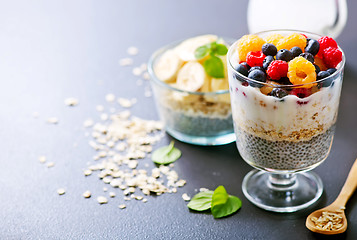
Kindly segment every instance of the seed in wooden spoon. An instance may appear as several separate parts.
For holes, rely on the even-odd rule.
[[[339,230],[343,225],[343,221],[342,212],[330,212],[324,211],[320,217],[319,218],[315,217],[311,217],[311,221],[314,223],[316,228],[322,230]]]

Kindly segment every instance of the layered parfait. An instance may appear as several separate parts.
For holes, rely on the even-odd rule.
[[[152,85],[160,118],[164,121],[167,131],[172,135],[180,140],[203,145],[217,144],[231,142],[235,139],[232,120],[231,111],[228,79],[227,74],[227,60],[226,56],[228,49],[228,45],[223,39],[213,35],[204,35],[188,39],[176,44],[166,47],[155,54],[152,59],[149,69],[151,65]],[[231,134],[230,140],[226,139],[215,141],[215,139],[225,136]]]
[[[237,41],[228,54],[229,64],[229,78],[233,119],[237,140],[237,146],[243,159],[253,166],[270,171],[281,171],[292,172],[311,169],[323,161],[327,156],[331,146],[335,128],[342,82],[344,57],[335,40],[329,37],[320,37],[316,35],[307,36],[298,32],[277,31],[261,33],[257,35],[245,35]]]

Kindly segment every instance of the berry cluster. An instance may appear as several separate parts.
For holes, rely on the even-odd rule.
[[[334,73],[338,64],[342,61],[342,53],[339,49],[335,40],[326,36],[316,40],[308,38],[304,34],[294,33],[285,37],[279,34],[272,34],[263,39],[256,35],[245,35],[238,41],[237,45],[238,55],[240,63],[236,68],[239,73],[255,81],[249,82],[249,85],[261,88],[261,93],[281,98],[289,94],[295,95],[301,98],[307,97],[320,88],[329,86],[332,82],[322,81],[320,85],[315,83],[316,81],[327,77]],[[299,88],[289,89],[264,87],[257,82],[266,82],[278,85],[303,85]]]

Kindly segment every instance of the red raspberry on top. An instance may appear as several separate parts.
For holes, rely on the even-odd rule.
[[[256,51],[254,52],[249,52],[247,55],[246,60],[247,64],[251,67],[257,66],[261,66],[263,65],[263,61],[266,56],[261,52],[263,51]]]
[[[318,54],[319,56],[323,56],[323,50],[329,47],[336,48],[338,48],[338,46],[336,42],[333,38],[326,36],[319,38],[318,41],[320,45],[320,48]]]
[[[270,78],[274,80],[278,80],[283,77],[285,77],[287,76],[288,68],[288,63],[284,61],[280,60],[275,60],[271,62],[267,70],[267,73]]]
[[[323,60],[325,64],[328,68],[336,68],[336,67],[342,60],[342,53],[339,49],[331,47],[329,47],[323,50]]]

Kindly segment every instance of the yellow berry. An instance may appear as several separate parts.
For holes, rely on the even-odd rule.
[[[276,46],[280,40],[280,39],[284,38],[284,36],[280,34],[271,34],[269,35],[263,39],[267,42],[265,43],[270,43],[275,45]]]
[[[297,57],[295,58],[289,62],[288,67],[288,71],[287,75],[291,83],[295,85],[303,84],[307,84],[301,87],[305,88],[309,88],[313,87],[317,83],[309,84],[306,83],[311,83],[316,81],[316,74],[314,65],[309,61],[306,59],[302,57]]]
[[[254,51],[261,51],[262,46],[265,42],[263,39],[256,35],[245,35],[239,39],[237,43],[237,48],[239,60],[240,62],[242,61],[246,61],[246,57],[249,52]]]
[[[306,38],[302,35],[298,33],[294,33],[292,34],[287,36],[279,40],[279,41],[276,46],[278,50],[285,49],[289,50],[292,48],[298,46],[303,52],[306,45]]]

